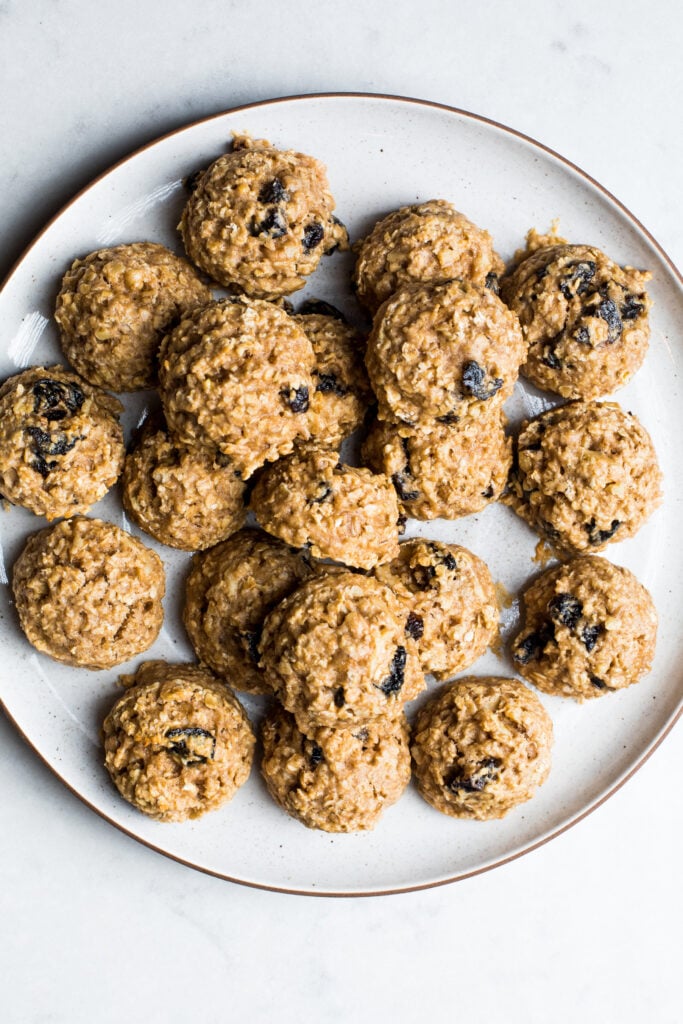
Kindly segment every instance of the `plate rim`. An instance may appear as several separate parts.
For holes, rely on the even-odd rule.
[[[409,104],[440,110],[495,128],[534,147],[569,168],[609,200],[644,235],[670,270],[679,287],[683,290],[683,275],[661,244],[630,209],[608,189],[576,163],[533,137],[497,120],[442,102],[397,94],[348,91],[326,91],[294,94],[240,104],[187,122],[144,143],[116,161],[84,185],[52,215],[12,263],[0,286],[1,293],[36,245],[65,212],[101,181],[122,166],[153,147],[183,132],[236,113],[296,101],[335,99],[357,99]],[[630,770],[597,799],[559,827],[519,850],[474,869],[425,882],[388,888],[349,891],[290,887],[236,877],[191,861],[158,846],[127,828],[89,800],[72,785],[34,744],[20,726],[0,695],[0,708],[29,748],[60,782],[88,808],[122,833],[156,853],[204,874],[250,888],[289,895],[340,898],[353,898],[403,894],[437,888],[473,877],[498,868],[538,849],[576,825],[618,792],[647,761],[673,729],[683,714],[683,695],[678,707],[659,734]]]

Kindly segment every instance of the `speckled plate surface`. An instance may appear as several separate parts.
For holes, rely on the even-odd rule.
[[[118,692],[117,672],[70,669],[36,653],[23,638],[12,606],[8,575],[28,533],[46,524],[17,507],[0,514],[0,701],[28,742],[67,785],[106,819],[150,846],[189,865],[235,881],[294,892],[332,894],[394,892],[451,881],[495,866],[548,840],[592,810],[625,781],[666,734],[680,713],[683,651],[679,620],[683,591],[683,554],[679,528],[683,511],[683,475],[678,440],[683,434],[683,291],[680,277],[650,234],[605,190],[562,158],[516,132],[459,110],[401,98],[343,94],[291,98],[248,106],[190,125],[134,153],[79,194],[45,229],[19,261],[0,293],[0,377],[5,377],[32,363],[62,361],[51,312],[61,276],[72,260],[102,246],[151,239],[182,251],[175,228],[185,197],[181,179],[225,151],[232,132],[246,130],[279,146],[311,153],[326,163],[338,213],[356,239],[391,208],[436,197],[446,198],[493,235],[498,250],[507,260],[532,226],[545,230],[556,217],[569,240],[598,245],[618,261],[652,269],[652,345],[643,369],[616,397],[626,408],[637,413],[653,437],[665,478],[665,502],[635,538],[609,547],[603,555],[631,569],[652,592],[660,614],[659,644],[653,672],[637,686],[581,706],[561,698],[541,697],[554,722],[556,738],[551,776],[534,799],[498,822],[458,822],[432,810],[411,787],[372,833],[336,836],[309,831],[282,813],[270,800],[256,770],[231,804],[193,823],[172,826],[148,820],[119,799],[102,766],[98,727]],[[470,547],[487,561],[495,580],[515,595],[539,567],[532,560],[537,538],[509,509],[497,505],[457,522],[409,523],[408,534],[451,540]],[[164,557],[168,582],[165,626],[150,655],[178,661],[192,656],[178,613],[189,556],[160,546],[138,534]],[[348,285],[352,256],[338,253],[326,260],[296,299],[322,297],[358,317]],[[554,403],[521,382],[506,408],[513,423]],[[90,513],[127,527],[116,488]],[[508,658],[488,652],[471,670],[476,673],[514,674]],[[148,395],[126,396],[128,432],[139,418]],[[518,611],[515,604],[503,612],[503,636],[513,633]],[[244,701],[255,720],[261,711],[257,698]]]

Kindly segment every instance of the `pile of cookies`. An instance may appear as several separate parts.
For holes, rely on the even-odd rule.
[[[199,663],[144,662],[121,680],[127,689],[103,722],[105,765],[122,796],[162,822],[194,818],[227,802],[250,774],[255,734],[235,690],[270,698],[261,727],[263,776],[274,801],[308,827],[334,831],[368,830],[415,776],[419,791],[436,809],[456,817],[494,819],[531,797],[551,769],[552,721],[536,693],[515,678],[461,676],[498,637],[498,605],[489,567],[463,546],[423,539],[399,540],[407,520],[465,517],[500,499],[524,517],[563,561],[536,580],[525,593],[526,619],[510,650],[515,669],[542,692],[581,700],[631,685],[650,669],[658,622],[650,595],[631,573],[594,553],[636,532],[660,500],[660,474],[650,438],[635,416],[599,399],[625,383],[641,364],[649,344],[647,273],[617,266],[598,249],[531,232],[507,270],[488,235],[442,199],[402,208],[383,218],[355,247],[354,291],[373,323],[367,337],[325,301],[307,301],[295,312],[287,298],[303,286],[323,255],[349,247],[322,165],[312,157],[238,135],[230,151],[187,180],[188,198],[179,227],[189,261],[150,241],[116,246],[76,260],[63,279],[54,314],[70,366],[32,367],[0,386],[0,490],[6,499],[56,523],[30,536],[13,569],[13,589],[21,628],[37,650],[70,665],[108,670],[150,649],[162,626],[165,579],[162,558],[128,532],[86,514],[120,477],[126,514],[160,544],[195,552],[186,582],[183,621]],[[517,441],[509,437],[503,407],[521,371],[532,383],[569,401],[522,425]],[[119,419],[123,406],[112,394],[157,387],[159,400],[126,454]],[[444,684],[421,707],[411,734],[405,706],[426,689],[425,674]],[[341,442],[363,427],[360,467],[341,460]]]

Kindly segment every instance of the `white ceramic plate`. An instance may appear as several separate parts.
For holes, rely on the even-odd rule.
[[[305,893],[346,894],[397,891],[454,880],[501,863],[540,844],[582,817],[625,781],[669,730],[679,713],[683,651],[677,616],[683,594],[683,547],[680,542],[683,482],[678,444],[683,434],[682,355],[683,293],[677,273],[655,241],[613,197],[574,166],[526,137],[468,113],[417,101],[365,95],[330,95],[285,99],[240,108],[187,127],[142,149],[91,184],[49,224],[17,264],[0,294],[0,374],[3,378],[32,363],[62,361],[51,311],[61,275],[73,259],[105,245],[151,239],[181,251],[175,228],[185,197],[181,179],[225,151],[232,132],[246,130],[279,146],[311,153],[326,163],[339,214],[357,239],[384,213],[400,205],[442,196],[492,233],[499,253],[509,259],[531,225],[545,230],[556,217],[566,238],[599,246],[618,261],[653,270],[652,351],[634,380],[617,398],[640,416],[653,437],[665,476],[665,502],[634,539],[609,546],[607,557],[632,569],[653,594],[661,618],[655,669],[640,685],[581,706],[558,698],[541,697],[556,725],[552,775],[535,798],[499,822],[460,822],[434,812],[411,787],[372,833],[336,836],[310,831],[285,815],[269,799],[256,769],[230,805],[194,823],[171,825],[150,821],[120,799],[103,769],[98,733],[102,717],[117,695],[116,671],[94,672],[64,667],[33,651],[18,628],[6,579],[26,536],[45,523],[17,507],[0,514],[0,663],[3,669],[0,696],[7,713],[40,756],[72,790],[109,821],[150,846],[189,865],[243,883]],[[508,509],[496,505],[462,521],[409,525],[408,533],[450,539],[470,547],[487,561],[495,579],[515,594],[538,568],[532,559],[537,538]],[[141,537],[164,557],[168,578],[165,626],[149,655],[176,660],[193,657],[178,616],[188,557]],[[348,285],[351,256],[338,254],[327,259],[295,300],[314,295],[329,300],[357,317]],[[552,403],[521,383],[507,407],[513,422]],[[115,490],[92,509],[92,514],[126,526]],[[513,674],[510,662],[489,652],[474,666],[475,673]],[[140,415],[146,396],[126,397],[128,430]],[[504,636],[514,630],[516,607],[504,612]],[[245,702],[256,717],[258,700]]]

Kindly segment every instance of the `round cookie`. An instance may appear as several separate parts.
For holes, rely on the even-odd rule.
[[[651,274],[627,267],[622,268],[593,246],[560,244],[531,250],[502,282],[501,295],[508,306],[518,315],[528,348],[526,360],[521,372],[538,387],[568,398],[592,399],[606,395],[625,384],[641,365],[647,352],[650,332],[648,314],[651,303],[644,287]]]
[[[546,779],[550,769],[553,734],[552,721],[538,698],[518,680],[492,677],[465,677],[449,685],[431,699],[418,713],[411,749],[418,792],[436,809],[452,817],[484,820],[501,818],[514,807],[528,800]]]
[[[234,138],[232,151],[213,162],[208,169],[193,178],[193,189],[183,212],[179,228],[189,258],[219,283],[258,298],[270,299],[289,294],[303,287],[306,277],[315,270],[322,255],[335,249],[348,247],[348,236],[344,227],[333,215],[335,203],[330,191],[324,166],[314,158],[297,152],[278,150],[264,140],[253,140],[243,134]]]
[[[20,624],[29,642],[38,650],[66,664],[95,669],[109,668],[127,661],[150,647],[158,635],[163,619],[162,599],[166,590],[162,560],[138,540],[115,525],[100,520],[77,517],[57,524],[30,535],[14,566],[12,588]]]
[[[338,453],[331,449],[307,446],[301,451],[266,468],[260,476],[251,496],[251,506],[262,528],[294,547],[309,547],[312,557],[333,559],[354,567],[370,569],[379,563],[395,557],[398,551],[398,529],[399,509],[395,490],[389,478],[366,469],[340,464]]]
[[[123,392],[153,387],[156,381],[156,357],[163,333],[185,313],[211,301],[212,294],[189,263],[158,243],[140,242],[96,251],[81,260],[76,260],[64,276],[56,304],[55,317],[60,329],[62,349],[67,359],[82,376],[93,384]]]
[[[503,415],[495,409],[492,414],[474,419],[466,417],[460,422],[452,424],[436,424],[426,431],[410,427],[393,420],[375,420],[362,447],[362,459],[376,472],[385,474],[390,477],[396,489],[400,504],[408,516],[421,520],[430,520],[438,518],[454,519],[478,512],[500,497],[505,487],[512,460],[512,443],[505,433]]]
[[[245,529],[213,548],[195,556],[186,585],[183,621],[198,659],[236,689],[256,693],[272,693],[265,675],[258,665],[259,657],[258,646],[265,617],[279,601],[289,594],[311,573],[302,556],[279,541],[255,530]]]
[[[383,716],[396,715],[407,701],[411,700],[424,689],[424,681],[414,640],[407,634],[405,609],[389,588],[373,578],[350,572],[335,572],[314,577],[304,583],[272,611],[265,621],[260,647],[262,664],[277,696],[286,709],[295,715],[299,728],[306,732],[310,727],[325,726],[332,728],[357,727]]]
[[[36,366],[9,378],[0,386],[0,491],[8,500],[50,520],[84,513],[107,492],[120,475],[125,455],[122,429],[118,419],[123,407],[118,400],[81,380],[76,374],[60,366]]]
[[[160,351],[160,392],[169,430],[186,444],[215,447],[228,456],[245,479],[266,462],[292,451],[295,440],[309,438],[307,412],[313,385],[314,352],[303,330],[284,310],[262,300],[228,299],[214,302],[186,318],[165,338]]]
[[[316,365],[312,372],[313,386],[306,415],[311,437],[316,444],[337,447],[343,439],[363,423],[367,407],[372,397],[362,355],[364,344],[357,330],[334,316],[314,312],[295,315],[293,319],[304,331],[313,349]]]
[[[161,543],[185,550],[201,550],[215,545],[240,529],[245,522],[246,512],[244,501],[245,485],[236,473],[228,458],[216,450],[189,446],[177,441],[159,426],[148,423],[143,430],[136,446],[126,457],[122,481],[124,506],[132,519],[144,530]]]
[[[416,641],[423,671],[442,681],[469,667],[481,656],[497,634],[499,613],[494,585],[488,568],[482,560],[464,547],[417,538],[401,542],[398,558],[373,570],[375,577],[390,588],[404,605],[407,612],[406,630]]]
[[[556,567],[542,574],[524,593],[524,625],[512,644],[512,656],[518,671],[542,691],[583,701],[633,684],[649,671],[655,652],[657,625],[657,614],[651,596],[630,571],[597,556],[583,556]]]
[[[490,287],[497,286],[498,276],[504,271],[504,264],[493,248],[492,239],[488,232],[476,226],[446,200],[431,200],[423,203],[406,206],[392,212],[376,223],[370,233],[354,245],[357,255],[353,279],[358,299],[374,315],[380,305],[400,288],[410,284],[441,281],[462,278]]]
[[[264,720],[261,733],[264,750],[261,770],[270,794],[280,807],[307,827],[333,833],[344,833],[373,829],[383,810],[398,800],[410,781],[411,769],[408,726],[405,717],[375,721],[359,727],[345,729],[311,728],[304,732],[300,730],[293,715],[275,705]]]
[[[550,410],[523,424],[517,442],[517,464],[511,473],[508,490],[503,500],[557,549],[572,554],[602,550],[611,540],[619,541],[634,535],[661,501],[661,475],[652,441],[636,415],[624,412],[618,404],[575,401]]]
[[[460,279],[444,283],[403,287],[385,302],[376,315],[368,342],[366,362],[371,384],[379,402],[379,414],[381,419],[397,419],[409,425],[431,428],[435,423],[452,423],[466,416],[477,417],[499,409],[512,392],[526,349],[517,318],[490,289]]]
[[[177,822],[196,818],[227,803],[248,778],[252,763],[255,739],[245,711],[229,689],[205,670],[190,664],[169,664],[163,661],[149,661],[141,665],[134,675],[123,678],[129,688],[113,706],[103,723],[105,766],[120,794],[140,811],[160,821]]]

